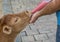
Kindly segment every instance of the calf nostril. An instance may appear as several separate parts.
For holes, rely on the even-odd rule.
[[[10,30],[6,27],[5,30],[8,31]]]
[[[14,21],[14,23],[16,23],[20,20],[19,17],[16,17]]]

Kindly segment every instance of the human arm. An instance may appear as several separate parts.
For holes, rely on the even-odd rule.
[[[52,1],[48,3],[45,7],[36,13],[32,15],[30,22],[31,23],[35,22],[38,18],[39,17],[46,15],[50,15],[50,14],[55,12],[60,9],[59,6],[60,8],[59,4],[60,6],[59,1],[59,0],[56,2],[56,0],[52,0]]]

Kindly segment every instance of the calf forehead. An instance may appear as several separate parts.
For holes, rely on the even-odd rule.
[[[10,21],[14,16],[10,15],[8,15],[3,18],[6,20],[4,20],[6,23]]]
[[[0,25],[2,22],[2,25],[5,25],[10,22],[10,21],[13,16],[9,15],[6,15],[1,18],[1,22]]]

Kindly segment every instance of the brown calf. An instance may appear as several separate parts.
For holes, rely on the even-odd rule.
[[[23,29],[24,29],[25,26],[29,24],[29,20],[30,20],[29,14],[32,14],[27,11],[25,11],[17,14],[10,14],[3,16],[0,20],[0,42],[14,42],[14,40],[18,33]]]

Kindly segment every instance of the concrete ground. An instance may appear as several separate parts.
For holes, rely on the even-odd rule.
[[[2,14],[2,0],[0,0],[0,14]]]
[[[54,12],[52,15],[43,16],[38,19],[34,24],[29,24],[25,29],[21,31],[20,35],[19,33],[16,39],[17,42],[55,42],[56,36],[56,32],[57,24],[56,26],[57,21],[56,20],[56,16]],[[14,13],[18,13],[25,10],[31,10],[35,8],[38,4],[38,3],[42,1],[40,0],[3,0],[3,14],[6,15],[4,14]]]
[[[0,0],[0,19],[3,14],[2,9],[2,0]]]

